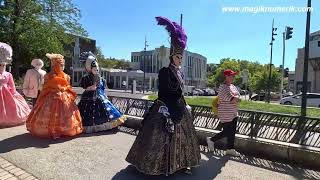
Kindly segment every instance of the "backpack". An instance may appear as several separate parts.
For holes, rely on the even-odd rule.
[[[214,96],[213,98],[212,105],[212,112],[213,110],[215,117],[218,113],[218,111],[219,97],[218,96]]]

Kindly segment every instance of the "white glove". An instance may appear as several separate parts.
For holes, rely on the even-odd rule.
[[[191,114],[192,110],[192,107],[188,105],[186,105],[186,107],[189,113]]]

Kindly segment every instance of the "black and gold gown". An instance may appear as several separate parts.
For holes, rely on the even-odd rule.
[[[182,94],[183,86],[183,79],[179,73],[179,71],[175,66],[171,65],[163,68],[159,71],[159,89],[158,98],[149,110],[142,122],[142,127],[125,160],[137,168],[141,173],[152,175],[167,175],[172,174],[179,170],[191,167],[199,166],[200,162],[200,150],[196,133],[193,123],[193,118],[190,112],[186,107],[186,103]]]

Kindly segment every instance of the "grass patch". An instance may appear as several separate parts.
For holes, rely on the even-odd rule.
[[[300,115],[300,107],[289,106],[277,104],[269,104],[264,102],[248,101],[244,101],[244,100],[240,102],[239,108],[245,110],[261,111],[266,112],[279,113],[295,115]],[[186,100],[188,104],[193,105],[207,106],[211,107],[212,98],[204,97],[186,97]],[[312,117],[320,117],[320,108],[307,108],[307,116]],[[156,95],[152,95],[148,97],[150,100],[154,100],[158,97]]]

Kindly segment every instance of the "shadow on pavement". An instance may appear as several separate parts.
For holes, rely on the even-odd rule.
[[[207,148],[201,145],[201,152],[208,160],[202,159],[199,167],[193,169],[193,175],[187,175],[182,172],[178,172],[168,177],[162,176],[153,176],[145,175],[136,170],[134,166],[130,165],[126,168],[117,173],[113,178],[113,180],[127,180],[150,179],[156,179],[154,180],[166,179],[170,180],[172,179],[191,180],[195,179],[208,180],[214,179],[220,173],[222,169],[228,161],[234,161],[249,165],[280,173],[289,175],[297,179],[320,179],[320,172],[312,170],[305,169],[298,167],[279,162],[275,162],[250,156],[242,155],[239,157],[234,157],[224,156],[224,151],[216,149],[214,152],[206,152]]]
[[[257,158],[255,157],[242,155],[240,158],[232,158],[232,160],[242,163],[261,168],[284,174],[287,174],[298,179],[320,179],[320,173],[319,171],[311,170],[296,166],[280,162],[277,162],[269,160]]]
[[[58,139],[51,139],[41,138],[33,136],[29,133],[26,133],[14,136],[0,141],[0,154],[2,153],[6,153],[11,151],[19,149],[23,149],[31,147],[40,148],[47,148],[52,144],[57,144],[72,140],[76,138],[88,137],[93,136],[112,135],[118,132],[120,130],[116,129],[112,129],[112,130],[95,133],[89,134],[81,134],[77,136],[71,137],[62,137]]]
[[[320,179],[320,172],[315,170],[311,170],[300,167],[293,165],[288,164],[284,162],[277,162],[269,160],[259,158],[248,155],[243,155],[243,154],[239,157],[230,157],[230,160],[253,166],[280,173],[285,174],[287,174],[298,179]],[[222,157],[224,151],[222,150],[215,150],[214,152],[210,153],[202,153],[205,154],[209,159],[211,153],[211,156],[215,156]],[[201,146],[201,150],[202,152],[206,151],[207,147],[205,146]]]
[[[137,171],[135,167],[131,165],[117,173],[112,179],[113,180],[135,180],[148,179],[159,180],[163,179],[170,180],[176,179],[174,180],[192,180],[196,179],[207,180],[211,180],[215,178],[221,171],[221,170],[225,165],[230,158],[225,156],[225,157],[218,158],[220,157],[212,157],[208,159],[210,160],[201,160],[200,165],[199,167],[193,168],[192,174],[190,175],[184,173],[180,171],[174,174],[167,177],[163,175],[159,176],[154,176],[146,175]]]
[[[258,154],[254,154],[247,155],[243,154],[239,157],[231,157],[227,160],[230,160],[265,169],[268,170],[284,174],[287,174],[298,179],[320,179],[320,174],[319,170],[311,170],[284,162],[278,162],[270,160],[264,159],[259,158]],[[217,172],[225,165],[221,163],[228,157],[224,157],[224,150],[217,149],[213,152],[207,153],[207,146],[200,146],[201,153],[207,157],[209,161],[202,160],[201,165],[195,173],[201,172],[201,175],[197,176],[196,177],[197,178],[202,178],[206,179],[207,175],[203,175],[207,170],[213,174],[216,174],[211,177],[215,177],[218,173]],[[134,167],[129,166],[117,174],[114,178],[117,179],[125,179],[125,176],[121,176],[122,172],[127,170],[130,174],[134,174],[131,170],[136,171]],[[125,133],[133,135],[137,135],[139,131],[133,130],[129,128],[121,127],[120,130]],[[180,175],[174,175],[172,176],[179,179]],[[191,176],[190,175],[190,179],[195,178],[195,175]],[[189,176],[182,176],[188,179]],[[149,176],[144,176],[142,177],[146,178]],[[139,173],[135,172],[135,175]],[[141,174],[138,179],[141,178]],[[165,176],[160,176],[163,178]]]

